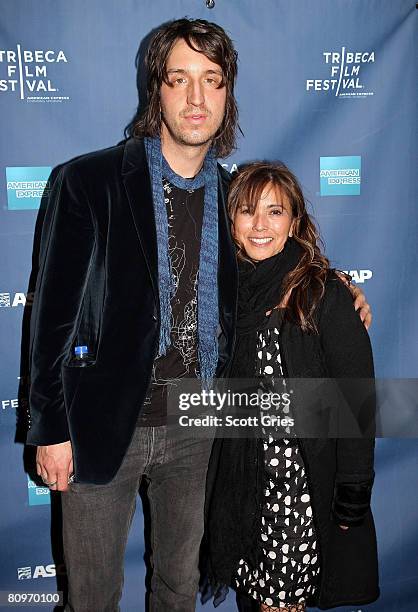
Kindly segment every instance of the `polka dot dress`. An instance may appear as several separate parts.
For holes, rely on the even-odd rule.
[[[283,439],[275,436],[271,427],[268,432],[263,429],[264,437],[263,443],[266,487],[264,491],[263,508],[261,520],[259,562],[258,568],[251,568],[244,558],[239,561],[235,580],[237,589],[267,606],[291,608],[305,601],[315,590],[320,569],[317,551],[317,543],[304,465],[296,439],[292,435],[288,427],[289,438]],[[285,385],[281,363],[278,327],[275,327],[259,331],[257,345],[257,376],[279,379],[271,381],[275,386]],[[284,416],[289,415],[289,406],[278,406]],[[294,609],[304,609],[298,606]]]

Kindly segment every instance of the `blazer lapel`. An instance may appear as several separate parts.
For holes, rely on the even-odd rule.
[[[122,166],[122,175],[125,188],[134,223],[141,247],[149,272],[156,300],[158,303],[158,261],[157,242],[155,221],[150,178],[144,145],[142,139],[131,138],[126,142]]]
[[[219,242],[219,266],[218,275],[219,309],[220,319],[224,329],[231,333],[235,325],[237,293],[238,285],[238,273],[236,257],[236,251],[230,230],[230,221],[228,216],[226,203],[230,179],[225,177],[222,172],[218,170],[218,220]]]

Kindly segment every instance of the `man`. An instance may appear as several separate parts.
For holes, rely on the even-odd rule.
[[[52,490],[62,491],[64,551],[69,581],[68,611],[109,612],[117,610],[122,591],[124,551],[141,478],[147,478],[151,514],[152,576],[150,600],[151,612],[194,611],[198,580],[198,553],[202,535],[205,480],[211,440],[176,440],[166,437],[167,381],[187,376],[205,379],[221,375],[232,353],[237,281],[235,254],[225,207],[228,176],[214,158],[227,156],[233,149],[237,124],[237,110],[233,92],[237,69],[236,51],[222,28],[202,20],[181,19],[164,26],[154,37],[147,55],[149,103],[135,127],[135,136],[119,146],[80,157],[64,165],[53,186],[42,235],[39,273],[31,323],[31,423],[27,443],[37,445],[37,471]],[[79,359],[86,350],[89,360]]]

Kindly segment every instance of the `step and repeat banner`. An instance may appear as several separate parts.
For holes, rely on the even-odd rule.
[[[401,0],[206,0],[2,0],[0,36],[0,103],[2,123],[0,150],[0,447],[1,482],[0,529],[1,536],[0,591],[57,591],[66,583],[60,543],[60,499],[30,479],[33,453],[23,445],[27,400],[28,371],[27,362],[28,323],[33,295],[32,250],[41,222],[37,215],[43,190],[49,190],[49,174],[55,166],[75,156],[121,142],[137,107],[143,49],[152,31],[167,20],[187,16],[215,21],[228,31],[239,53],[239,74],[236,90],[242,131],[235,154],[221,162],[231,172],[242,162],[257,159],[282,159],[300,179],[323,236],[326,252],[334,265],[349,272],[364,291],[375,313],[371,332],[378,378],[418,378],[418,288],[416,273],[418,227],[416,165],[417,153],[415,107],[417,81],[415,1]],[[378,439],[376,450],[376,478],[373,497],[380,561],[381,598],[365,608],[386,612],[418,609],[418,443],[416,439]],[[142,507],[139,501],[127,549],[123,612],[145,610],[145,574]],[[225,612],[235,610],[233,595],[221,606]]]

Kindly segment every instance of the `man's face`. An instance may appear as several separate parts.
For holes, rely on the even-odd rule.
[[[204,55],[191,49],[183,39],[179,39],[175,44],[167,60],[167,72],[169,84],[162,83],[160,95],[162,115],[162,137],[165,142],[171,141],[177,144],[192,146],[200,146],[208,143],[212,140],[222,123],[225,111],[226,95],[226,86],[218,87],[222,79],[222,72],[221,67],[210,60]]]

